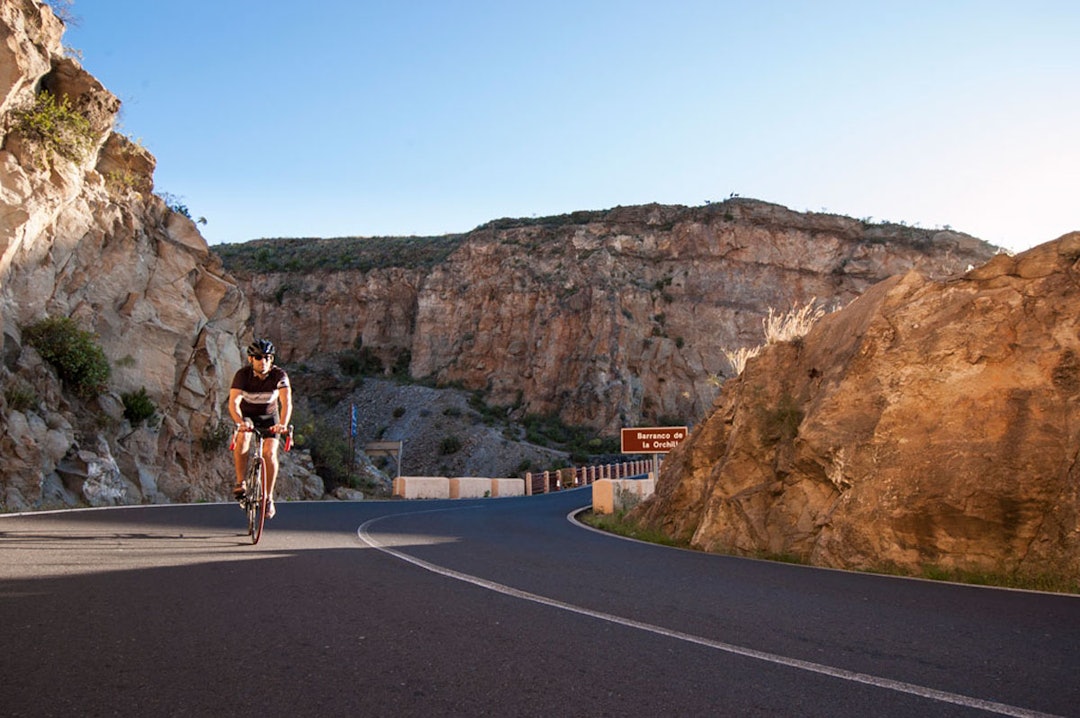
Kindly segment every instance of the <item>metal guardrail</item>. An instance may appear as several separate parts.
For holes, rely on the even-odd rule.
[[[653,459],[648,459],[578,467],[569,467],[552,471],[536,472],[526,472],[525,477],[525,494],[532,495],[589,485],[600,479],[646,479],[653,467]]]

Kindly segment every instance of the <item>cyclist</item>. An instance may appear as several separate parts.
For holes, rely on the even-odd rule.
[[[247,348],[248,364],[236,372],[230,390],[228,410],[239,429],[248,422],[257,429],[270,432],[262,440],[262,455],[265,462],[268,500],[266,515],[272,519],[276,512],[273,498],[278,469],[278,434],[287,432],[292,412],[291,388],[288,375],[282,368],[273,365],[275,350],[273,343],[265,339],[256,339]],[[242,500],[244,495],[242,483],[246,468],[251,432],[241,432],[234,448],[236,482],[233,492],[235,499]]]

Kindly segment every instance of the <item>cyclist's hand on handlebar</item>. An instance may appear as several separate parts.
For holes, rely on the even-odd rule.
[[[283,424],[275,424],[270,428],[270,432],[276,434],[283,434],[288,433],[288,427]]]

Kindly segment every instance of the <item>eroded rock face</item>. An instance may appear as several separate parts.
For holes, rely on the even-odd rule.
[[[845,568],[920,567],[927,564],[950,568],[1075,576],[1080,570],[1080,233],[1075,232],[1014,257],[1002,255],[962,276],[934,282],[913,271],[879,283],[845,309],[825,317],[801,341],[773,346],[748,364],[743,374],[725,384],[712,414],[666,461],[653,499],[639,510],[644,520],[705,550],[796,555],[814,564]]]
[[[29,0],[0,0],[0,108],[4,117],[0,164],[0,345],[4,361],[0,369],[0,508],[19,509],[76,502],[95,504],[223,498],[232,469],[229,456],[203,453],[199,443],[207,428],[221,416],[232,374],[241,362],[240,341],[250,335],[249,307],[235,281],[224,271],[190,220],[171,211],[152,191],[153,156],[112,129],[120,102],[72,59],[62,56],[62,24],[44,7]],[[93,332],[112,366],[105,393],[89,402],[73,396],[22,337],[22,328],[45,317],[72,317],[83,330]],[[18,128],[17,112],[31,106],[42,89],[65,101],[89,123],[90,145],[74,159],[46,152]],[[121,395],[143,388],[158,408],[158,419],[150,426],[132,427],[125,421]]]
[[[582,213],[540,220],[499,220],[467,234],[448,258],[425,269],[256,274],[242,280],[252,301],[257,333],[281,338],[287,358],[296,361],[361,345],[378,353],[388,365],[407,352],[411,375],[486,391],[489,404],[519,406],[519,413],[559,414],[566,423],[588,425],[612,435],[622,427],[663,421],[692,422],[708,410],[717,392],[710,376],[731,372],[723,351],[762,343],[762,320],[771,307],[782,311],[815,298],[824,305],[848,303],[877,281],[913,269],[937,278],[987,261],[995,249],[967,235],[889,225],[870,225],[847,217],[798,213],[773,204],[735,199],[698,208],[652,205]]]

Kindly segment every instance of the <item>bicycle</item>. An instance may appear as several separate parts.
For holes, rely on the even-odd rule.
[[[241,432],[250,432],[254,434],[249,451],[243,484],[244,494],[240,503],[246,514],[248,522],[248,533],[251,537],[253,545],[258,543],[264,528],[269,491],[264,460],[262,454],[262,443],[264,438],[272,435],[269,430],[258,429],[248,424],[237,427],[229,447],[233,451]],[[290,425],[285,433],[283,444],[284,451],[290,451],[294,428]]]

